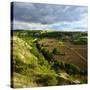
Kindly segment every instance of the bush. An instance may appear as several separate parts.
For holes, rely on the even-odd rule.
[[[54,48],[52,52],[54,54],[59,54],[60,53],[57,48]]]
[[[57,72],[61,69],[66,71],[67,73],[72,75],[73,73],[73,75],[76,74],[85,73],[81,71],[80,73],[80,69],[75,65],[62,62],[61,62],[54,60],[53,62],[52,69],[53,69]]]
[[[37,41],[36,45],[39,50],[41,50],[41,47],[39,43]]]
[[[52,69],[56,70],[54,71],[58,73],[60,70],[64,70],[65,68],[65,63],[61,62],[58,61],[53,59],[52,64]]]
[[[58,81],[55,76],[56,75],[50,74],[45,74],[47,75],[41,74],[39,76],[38,74],[38,79],[36,81],[37,83],[42,85],[45,86],[50,86],[57,85]]]
[[[65,69],[67,73],[72,74],[80,74],[80,69],[76,66],[72,64],[65,64]]]
[[[52,52],[51,52],[47,49],[46,48],[42,48],[41,53],[42,51],[42,53],[46,59],[46,60],[51,61],[53,59],[53,55]]]
[[[36,45],[39,51],[42,53],[46,60],[51,61],[53,57],[53,53],[49,51],[49,50],[38,43],[36,43]]]

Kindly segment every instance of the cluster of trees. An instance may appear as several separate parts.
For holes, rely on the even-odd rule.
[[[53,58],[53,53],[51,52],[46,48],[42,46],[38,43],[36,43],[36,45],[38,49],[39,50],[40,50],[43,55],[46,59],[47,60],[50,62]]]
[[[75,38],[77,39],[73,39],[72,42],[72,43],[77,44],[87,44],[87,38]]]
[[[87,71],[85,70],[80,69],[80,68],[73,64],[67,63],[65,63],[61,61],[60,62],[56,60],[53,60],[52,68],[55,69],[56,72],[60,71],[60,69],[61,69],[67,72],[68,74],[73,75],[77,74],[82,75],[87,75]]]
[[[73,34],[71,41],[72,43],[77,44],[87,44],[87,33],[78,33],[74,35]]]
[[[49,61],[51,61],[52,60],[54,55],[65,55],[65,53],[61,53],[57,48],[54,48],[51,52],[45,47],[37,42],[36,45],[39,51],[40,50],[41,51],[45,58]]]

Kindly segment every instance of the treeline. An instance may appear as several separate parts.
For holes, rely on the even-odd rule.
[[[87,35],[88,36],[87,32],[68,32],[54,31],[50,32],[42,30],[14,30],[12,31],[11,32],[12,37],[14,35],[15,35],[19,37],[30,37],[30,36],[34,38],[40,38],[41,39],[46,37],[49,38],[55,38],[59,40],[59,39],[63,41],[68,41],[66,40],[70,41],[75,44],[87,44],[87,39],[88,39]]]

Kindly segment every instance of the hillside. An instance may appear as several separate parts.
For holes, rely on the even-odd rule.
[[[58,38],[59,42],[56,41],[58,40],[53,40],[52,38],[46,39],[44,38],[48,38],[48,34],[46,37],[45,33],[49,34],[48,33],[48,32],[41,33],[41,31],[13,31],[13,34],[11,38],[11,87],[18,88],[25,87],[29,87],[46,86],[64,85],[76,84],[80,84],[87,83],[87,69],[86,71],[87,64],[84,65],[83,62],[85,63],[87,62],[86,57],[85,59],[86,61],[80,61],[79,63],[83,64],[81,65],[83,66],[79,66],[78,63],[71,63],[67,61],[66,62],[65,56],[61,56],[65,53],[53,49],[57,48],[55,46],[55,45],[62,50],[61,46],[58,47],[58,45],[61,45],[63,42],[61,43],[62,39],[61,42]],[[72,61],[75,61],[72,56]],[[46,41],[44,43],[44,40],[48,40]],[[52,48],[49,47],[51,47],[50,44],[52,45]],[[57,60],[57,56],[58,58],[60,60]],[[54,37],[51,35],[50,33],[51,37]],[[73,51],[69,51],[72,52],[73,54]],[[80,56],[77,57],[81,58]],[[47,41],[48,43],[48,44],[46,43]],[[63,50],[67,50],[65,49],[63,49]],[[55,44],[56,43],[57,43],[59,44]],[[75,52],[74,54],[76,55]],[[79,54],[81,55],[80,52]],[[63,59],[65,60],[62,60]]]

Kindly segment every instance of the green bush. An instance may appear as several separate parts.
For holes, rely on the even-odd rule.
[[[52,52],[51,52],[46,48],[42,48],[41,51],[44,56],[46,59],[47,60],[50,62],[53,58],[53,56]]]
[[[65,67],[65,69],[67,73],[72,74],[80,74],[80,70],[77,66],[72,64],[67,64],[66,62]]]
[[[52,52],[54,54],[60,54],[60,51],[56,48],[54,48]]]
[[[58,81],[55,76],[56,75],[50,74],[45,74],[47,75],[42,74],[40,75],[38,75],[38,79],[36,81],[37,83],[45,86],[50,86],[57,85]]]

